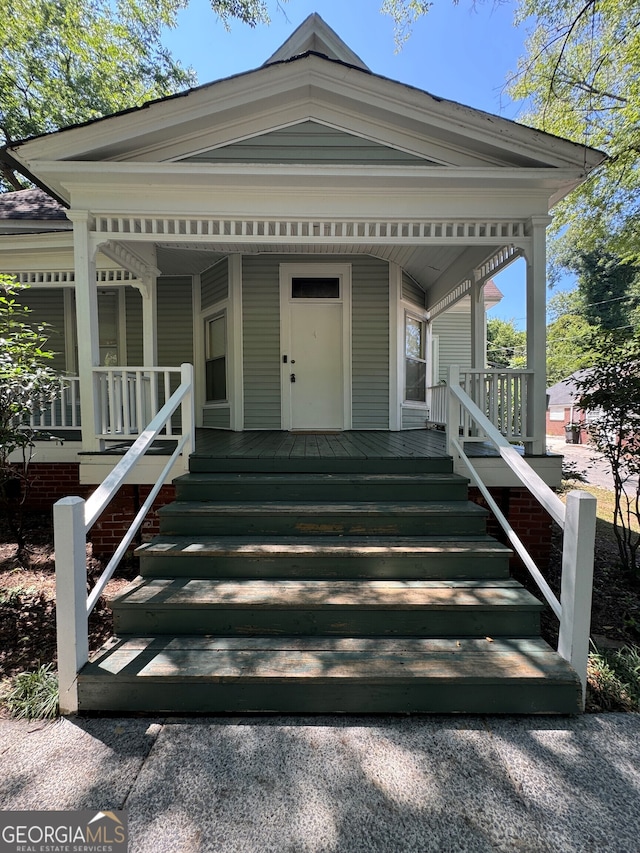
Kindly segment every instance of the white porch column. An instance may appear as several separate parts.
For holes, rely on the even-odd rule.
[[[95,391],[93,368],[99,365],[99,335],[95,255],[96,249],[91,234],[91,217],[88,210],[69,210],[66,215],[73,222],[74,242],[74,263],[79,380],[82,439],[83,449],[100,451],[104,443],[95,437],[99,420],[98,400]]]
[[[153,269],[145,276],[144,285],[140,290],[142,297],[142,320],[143,342],[143,363],[145,367],[158,366],[157,349],[157,270]]]
[[[482,369],[486,367],[486,317],[484,301],[484,281],[475,280],[475,276],[470,292],[471,306],[471,363],[473,368],[478,369]]]
[[[227,356],[230,361],[229,381],[231,388],[232,398],[230,414],[230,428],[235,431],[242,431],[244,427],[243,333],[243,256],[239,253],[229,254],[228,268],[229,309],[228,314],[228,349]]]
[[[526,454],[541,455],[546,451],[545,435],[546,431],[546,228],[551,220],[549,216],[536,216],[529,219],[530,246],[526,251],[527,268],[526,279],[526,322],[527,344],[527,368],[535,371],[530,380],[527,403],[527,414],[528,432],[534,439],[525,446]]]
[[[400,367],[403,363],[402,359],[404,343],[404,313],[401,307],[402,289],[402,268],[397,264],[390,261],[389,266],[389,428],[393,431],[402,430],[402,399],[403,395],[402,382],[402,371]]]

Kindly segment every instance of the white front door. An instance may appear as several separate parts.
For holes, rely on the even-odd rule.
[[[350,286],[349,265],[323,264],[292,265],[284,263],[281,267],[281,317],[282,425],[284,429],[301,430],[341,430],[350,427],[350,321],[349,300]]]

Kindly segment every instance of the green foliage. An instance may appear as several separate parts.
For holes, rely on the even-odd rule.
[[[578,275],[578,289],[581,300],[584,319],[593,326],[608,330],[625,329],[632,330],[637,326],[639,317],[640,291],[640,269],[631,263],[622,262],[617,256],[605,251],[593,251],[584,253],[573,252],[566,264]]]
[[[526,364],[526,332],[516,329],[514,320],[504,320],[497,318],[487,319],[487,360],[489,364],[496,367],[515,368],[523,368]]]
[[[591,366],[593,359],[592,345],[594,329],[583,317],[577,314],[566,314],[559,317],[547,326],[547,384],[552,385],[567,378],[576,371]]]
[[[58,678],[51,664],[42,665],[35,671],[21,673],[14,678],[12,686],[5,695],[5,703],[13,717],[28,719],[44,719],[56,717],[58,709]]]
[[[524,121],[546,131],[604,151],[609,155],[609,161],[555,209],[556,242],[552,258],[560,266],[571,252],[587,253],[604,246],[624,260],[640,258],[640,97],[640,6],[636,0],[520,0],[517,21],[532,26],[532,33],[526,45],[527,55],[522,58],[509,86],[510,96],[529,102],[530,110]]]
[[[614,503],[613,526],[622,568],[636,578],[640,577],[640,436],[640,337],[625,340],[613,333],[602,333],[599,339],[599,347],[592,369],[576,384],[581,394],[579,404],[583,410],[591,411],[594,418],[590,425],[590,437],[597,450],[602,453],[610,465],[614,482]]]
[[[149,100],[174,93],[195,84],[195,73],[175,61],[162,42],[163,29],[176,27],[178,12],[188,5],[189,0],[14,0],[4,6],[0,21],[0,142],[8,142],[52,131],[140,105]],[[252,26],[268,20],[267,0],[210,0],[212,9],[227,27],[234,17]],[[21,179],[6,165],[0,175],[0,189],[21,189]]]
[[[31,414],[38,411],[47,403],[55,399],[59,389],[58,377],[46,362],[53,354],[45,349],[47,340],[46,324],[31,325],[28,321],[28,310],[19,304],[17,297],[22,287],[9,277],[0,275],[0,502],[19,547],[19,557],[27,558],[22,509],[27,498],[30,484],[29,465],[32,457],[34,431],[27,426]],[[10,462],[10,457],[17,451],[20,462]]]
[[[640,711],[640,648],[632,646],[613,651],[609,650],[595,651],[589,654],[588,671],[589,694],[588,699],[588,710],[599,711]]]
[[[428,0],[383,0],[380,12],[392,17],[394,24],[394,34],[397,51],[401,49],[403,45],[411,35],[414,25],[418,19],[427,13],[433,4]]]

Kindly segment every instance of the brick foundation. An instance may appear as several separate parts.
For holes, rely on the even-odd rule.
[[[151,485],[124,485],[118,492],[89,533],[89,538],[93,545],[93,554],[98,557],[107,558],[113,554],[151,490]],[[138,536],[138,542],[134,541],[132,548],[136,547],[140,542],[147,541],[159,533],[159,521],[157,509],[175,500],[175,487],[170,484],[162,487],[144,521]]]
[[[488,490],[500,509],[506,517],[536,563],[542,567],[548,563],[550,555],[552,524],[551,517],[529,492],[525,488],[497,487]],[[500,541],[508,544],[504,532],[492,514],[488,517],[487,532]],[[486,502],[477,488],[469,487],[469,500],[486,507]]]
[[[51,510],[53,504],[61,498],[73,495],[86,496],[86,487],[80,485],[79,476],[79,463],[69,462],[57,462],[53,463],[33,462],[29,466],[29,475],[32,482],[26,509],[43,511]]]

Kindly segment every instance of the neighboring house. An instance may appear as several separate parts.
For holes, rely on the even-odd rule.
[[[565,428],[569,425],[583,425],[588,422],[589,415],[580,408],[579,403],[581,392],[577,383],[589,373],[588,368],[577,371],[570,376],[547,389],[547,413],[546,417],[547,429],[547,435],[558,436],[565,436]]]
[[[462,370],[461,384],[509,440],[521,443],[526,461],[552,486],[560,482],[560,458],[545,455],[545,348],[546,234],[550,210],[604,160],[602,153],[376,75],[317,15],[311,15],[263,66],[132,110],[9,145],[0,156],[41,188],[0,198],[0,270],[32,286],[25,297],[35,316],[51,323],[55,366],[67,376],[59,402],[40,420],[67,439],[62,447],[39,447],[35,466],[46,498],[89,492],[112,470],[124,443],[138,436],[181,381],[180,364],[192,363],[195,379],[182,381],[195,403],[195,423],[200,429],[191,466],[217,482],[230,471],[238,479],[219,488],[215,501],[253,483],[241,473],[330,472],[341,496],[370,486],[351,482],[350,476],[367,472],[380,476],[377,501],[393,476],[446,471],[452,464],[445,451],[443,427],[457,440],[461,427],[446,394],[457,364]],[[528,367],[521,371],[486,370],[486,305],[498,299],[490,278],[519,257],[526,258]],[[542,555],[549,546],[549,518],[496,453],[479,452],[475,467],[527,543]],[[95,551],[113,550],[122,528],[165,465],[166,456],[147,455],[91,530]],[[400,530],[422,535],[422,514],[403,510],[403,485],[385,504],[393,520],[375,525],[375,508],[353,528],[381,536]],[[351,510],[343,502],[328,521],[312,501],[313,514],[288,527],[279,509],[267,536],[338,531]],[[123,708],[138,687],[124,679],[108,703],[97,681],[84,707]],[[315,685],[289,708],[358,710],[333,704],[331,689]],[[468,686],[460,709],[492,710],[493,694]],[[236,534],[255,530],[263,492],[233,529]],[[433,532],[465,540],[465,522],[436,520]],[[498,709],[541,710],[549,705],[517,696]],[[317,564],[335,571],[321,546],[306,543],[303,552],[324,555]],[[170,695],[160,680],[151,706],[159,710]],[[414,708],[386,700],[383,690],[378,710]],[[466,509],[466,480],[451,487],[457,496]],[[216,525],[201,518],[197,531],[215,536]],[[173,441],[183,425],[175,416],[165,440]],[[186,690],[182,710],[202,709]],[[575,709],[575,683],[572,698],[553,706],[562,711]],[[177,492],[168,484],[157,499],[166,504]],[[516,665],[535,681],[541,666]],[[482,511],[472,506],[470,523],[484,525]],[[416,486],[415,501],[431,493],[428,483]],[[536,633],[535,616],[529,616],[523,637]],[[432,710],[452,708],[458,699],[433,703]],[[479,622],[481,639],[494,632],[489,623]],[[146,657],[133,653],[128,674]],[[305,502],[307,483],[290,500]],[[207,540],[191,553],[218,547]],[[480,572],[494,555],[479,555]],[[468,672],[483,671],[483,662],[468,665]],[[427,709],[424,690],[414,706]],[[394,571],[394,556],[379,571]],[[179,537],[182,522],[166,528]],[[421,563],[409,577],[423,579]],[[503,663],[489,665],[500,679]],[[352,556],[367,554],[361,542]]]

